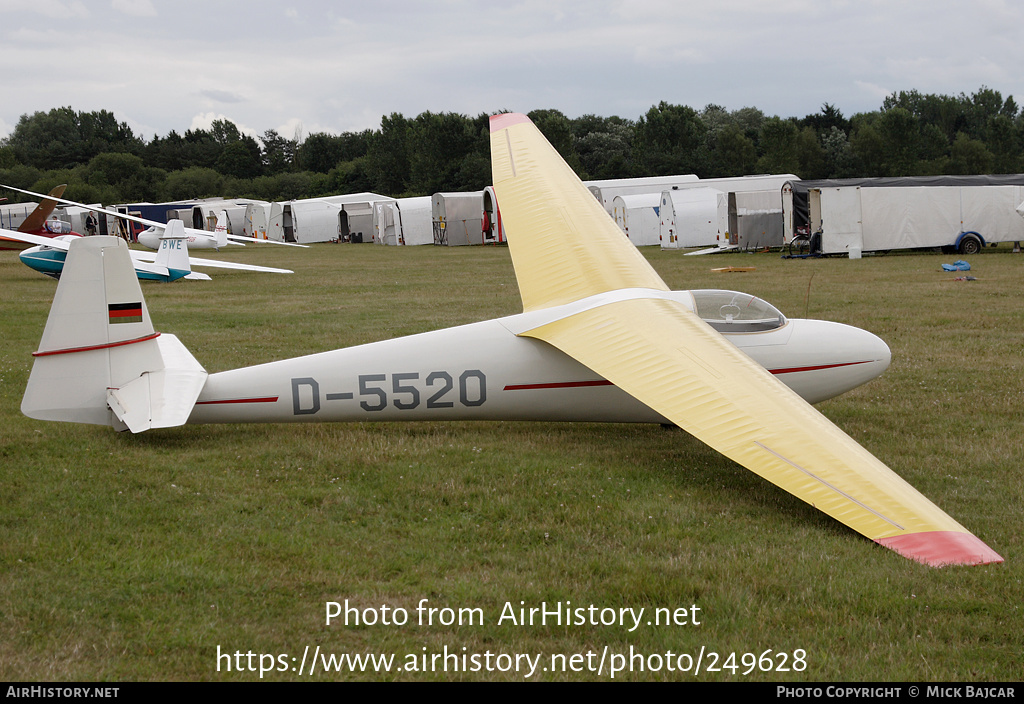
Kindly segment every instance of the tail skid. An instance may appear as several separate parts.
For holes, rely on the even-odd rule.
[[[163,335],[154,331],[126,243],[115,237],[87,237],[72,241],[22,403],[22,412],[31,418],[108,425],[137,432],[151,428],[184,425],[206,380],[207,372],[173,335]]]

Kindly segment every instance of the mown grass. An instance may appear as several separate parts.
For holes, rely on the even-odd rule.
[[[909,254],[851,260],[784,260],[769,254],[690,257],[649,248],[644,253],[672,288],[730,287],[763,296],[789,314],[842,321],[877,332],[893,349],[893,365],[883,377],[819,408],[1004,557],[1004,565],[931,570],[881,548],[679,432],[644,426],[507,423],[195,426],[129,435],[99,427],[38,422],[21,416],[19,402],[54,291],[54,282],[26,269],[12,252],[0,252],[0,284],[6,309],[0,317],[0,614],[0,680],[252,680],[260,673],[218,670],[217,651],[301,656],[305,645],[331,652],[429,653],[601,653],[699,653],[806,651],[806,671],[779,672],[621,672],[619,679],[838,681],[1019,681],[1024,673],[1021,516],[1024,409],[1024,258],[1003,247],[974,257],[971,283],[940,271],[941,254]],[[247,247],[221,256],[294,268],[292,277],[215,271],[213,282],[144,286],[156,328],[176,333],[210,372],[519,312],[521,305],[506,248],[393,248],[321,245],[308,250]],[[495,623],[506,603],[640,608],[700,607],[700,626],[519,626]],[[362,608],[431,606],[481,609],[485,625],[325,626],[325,602],[346,600]],[[523,672],[417,673],[321,673],[323,679],[523,679]],[[538,673],[538,679],[599,679],[593,671]],[[756,265],[748,274],[716,274],[711,267]],[[263,679],[297,679],[297,672],[274,672]]]

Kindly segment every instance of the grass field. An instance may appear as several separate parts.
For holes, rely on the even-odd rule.
[[[732,288],[760,295],[789,315],[847,322],[877,333],[892,347],[893,365],[880,379],[818,408],[1004,557],[1004,565],[930,569],[885,550],[675,430],[644,426],[507,423],[197,426],[122,435],[104,427],[36,422],[19,414],[20,401],[56,284],[21,265],[14,252],[0,252],[0,508],[0,680],[259,680],[305,680],[315,647],[323,654],[393,654],[401,672],[316,672],[312,679],[608,680],[612,655],[634,655],[615,679],[706,681],[1019,681],[1024,678],[1022,499],[1024,495],[1024,258],[1004,246],[971,258],[973,282],[939,270],[952,257],[924,254],[821,260],[783,260],[774,254],[687,257],[650,248],[644,253],[672,288]],[[213,271],[214,281],[143,285],[156,329],[176,334],[210,372],[519,312],[521,305],[507,248],[391,248],[324,244],[308,250],[247,247],[221,257],[294,268],[292,276]],[[574,607],[645,609],[642,625],[525,625],[499,620],[507,603],[518,609],[568,602]],[[326,625],[326,604],[347,601],[366,617],[410,620],[405,624]],[[646,625],[655,609],[685,609],[686,624]],[[536,672],[514,667],[514,655],[543,656]],[[425,598],[434,609],[434,623],[420,625],[416,608]],[[757,266],[746,274],[711,273],[712,266]],[[700,673],[681,670],[704,649]]]

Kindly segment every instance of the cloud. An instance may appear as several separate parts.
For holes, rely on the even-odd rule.
[[[304,128],[301,118],[292,117],[276,129],[277,133],[286,139],[294,139],[299,142],[303,141],[307,133]]]
[[[150,0],[112,0],[111,5],[112,9],[116,10],[128,15],[138,17],[154,17],[158,15]]]
[[[90,17],[90,13],[84,4],[78,0],[67,2],[60,0],[0,0],[0,15],[7,17],[18,12],[32,12],[53,19],[74,19],[78,20]]]
[[[873,83],[861,80],[855,80],[854,85],[862,92],[880,101],[892,94],[894,91],[884,88]]]
[[[301,122],[304,134],[378,128],[381,116],[397,112],[411,117],[428,110],[474,115],[504,109],[558,108],[571,117],[589,113],[636,118],[661,100],[697,108],[712,102],[733,109],[752,105],[769,114],[800,115],[816,112],[825,101],[850,114],[875,110],[892,91],[915,89],[928,93],[969,94],[984,84],[1004,95],[1024,95],[1024,78],[1014,69],[1024,61],[1024,49],[1013,29],[1024,25],[1024,7],[1008,0],[979,0],[978,12],[967,12],[952,0],[780,0],[770,5],[752,0],[720,0],[716,3],[680,3],[676,0],[525,0],[497,4],[482,0],[383,0],[379,3],[252,0],[241,13],[229,3],[175,0],[175,4],[143,0],[85,3],[81,0],[0,0],[0,63],[6,70],[8,100],[0,106],[0,120],[14,126],[21,114],[66,105],[82,111],[106,109],[150,135],[187,130],[191,121],[204,128],[226,111],[260,135],[271,127],[290,139]],[[231,31],[195,31],[198,16],[207,28],[231,27]],[[122,39],[129,33],[137,39],[128,51]],[[159,12],[158,22],[137,18]]]
[[[225,103],[241,103],[246,102],[246,98],[229,91],[211,89],[200,91],[200,95],[216,102]]]
[[[238,129],[243,134],[256,138],[260,137],[261,132],[249,127],[247,127],[230,117],[223,114],[211,112],[207,112],[197,114],[193,117],[189,129],[209,131],[211,129],[213,122],[218,120],[232,122]]]

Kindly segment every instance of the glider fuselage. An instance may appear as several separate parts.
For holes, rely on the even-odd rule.
[[[19,255],[19,259],[27,266],[34,270],[53,278],[59,279],[66,263],[67,251],[46,245],[36,245],[22,251]],[[173,281],[187,276],[192,272],[187,268],[178,268],[164,267],[166,271],[150,271],[143,268],[136,268],[136,275],[141,280],[167,282]],[[61,239],[69,239],[65,237]]]
[[[669,422],[577,361],[544,342],[515,334],[535,320],[536,315],[520,314],[509,317],[211,374],[189,418],[189,423],[254,422],[444,420],[512,420],[622,422]],[[871,333],[846,325],[826,321],[782,319],[773,330],[722,334],[806,400],[813,403],[841,394],[878,376],[889,366],[890,352],[884,342]],[[692,306],[691,292],[654,293]]]
[[[189,250],[206,249],[218,250],[220,246],[214,234],[190,228],[185,228],[185,240]],[[141,232],[137,236],[138,243],[152,250],[159,250],[163,232],[158,232],[154,226]]]

